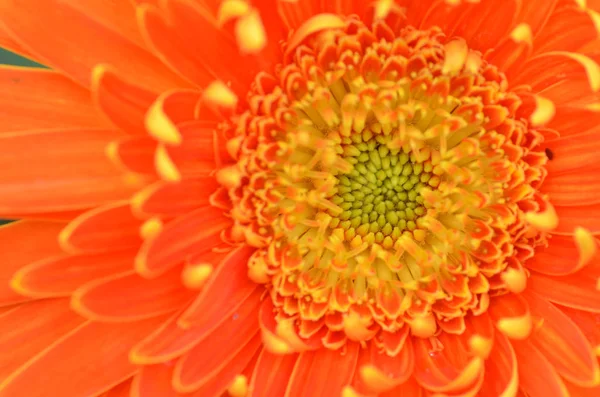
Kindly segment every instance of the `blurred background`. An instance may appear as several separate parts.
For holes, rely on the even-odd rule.
[[[36,63],[5,50],[0,48],[0,64],[17,65],[21,66],[38,67],[43,67]],[[10,220],[0,219],[0,225],[10,222]]]

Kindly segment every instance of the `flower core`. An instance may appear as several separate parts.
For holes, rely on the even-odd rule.
[[[217,177],[232,202],[232,239],[245,242],[257,248],[248,266],[251,279],[267,286],[272,298],[277,337],[298,351],[318,342],[336,350],[348,341],[386,340],[388,334],[431,337],[441,330],[460,335],[465,329],[466,316],[486,312],[491,296],[523,289],[526,279],[522,264],[546,238],[528,219],[528,214],[552,210],[536,189],[545,177],[546,154],[539,146],[544,137],[520,113],[520,97],[508,91],[506,79],[476,51],[469,50],[463,40],[449,41],[439,30],[393,29],[379,21],[370,28],[357,19],[321,14],[304,23],[284,46],[284,59],[272,75],[260,73],[248,97],[248,107],[238,111],[221,130],[228,137],[227,149],[234,161],[219,171]]]

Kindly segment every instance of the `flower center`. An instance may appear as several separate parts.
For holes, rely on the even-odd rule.
[[[336,350],[348,340],[364,341],[408,330],[415,336],[430,337],[440,330],[460,335],[465,329],[465,316],[486,312],[491,296],[524,289],[526,277],[522,264],[547,237],[526,222],[526,213],[544,210],[548,205],[535,188],[544,180],[546,156],[539,146],[544,137],[517,114],[521,102],[518,96],[507,91],[505,78],[477,52],[469,51],[463,41],[449,41],[436,29],[421,31],[408,26],[395,34],[385,23],[377,22],[370,28],[353,17],[343,20],[321,15],[305,23],[284,47],[284,60],[272,76],[261,72],[248,98],[247,108],[232,117],[230,123],[222,127],[233,162],[216,174],[231,202],[232,238],[258,248],[249,263],[249,276],[269,289],[282,341],[299,350],[316,341]],[[318,30],[324,23],[335,27]]]

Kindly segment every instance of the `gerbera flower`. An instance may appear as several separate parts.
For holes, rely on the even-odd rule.
[[[0,216],[20,220],[0,228],[0,396],[262,396],[266,397],[369,396],[599,396],[600,310],[598,238],[600,231],[600,79],[599,2],[591,0],[410,0],[400,1],[326,0],[1,0],[0,45],[49,66],[51,70],[0,67]]]

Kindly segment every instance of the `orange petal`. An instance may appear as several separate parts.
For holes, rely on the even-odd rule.
[[[561,0],[545,0],[547,1],[533,3],[528,1],[522,2],[515,24],[522,23],[527,24],[530,28],[534,37],[544,28],[550,16],[554,11],[557,4]]]
[[[0,392],[7,396],[86,396],[98,394],[131,377],[139,369],[128,361],[128,351],[134,343],[163,321],[163,317],[127,324],[123,326],[93,322],[85,323],[72,331],[38,354],[14,372],[0,384]],[[102,350],[99,357],[99,346]],[[39,380],[32,383],[32,379]]]
[[[260,352],[261,346],[260,336],[258,334],[253,338],[244,347],[221,368],[219,372],[206,381],[202,386],[191,395],[191,397],[219,397],[223,395],[225,391],[229,388],[238,376],[254,361]],[[174,388],[178,388],[177,380],[174,377]]]
[[[568,391],[570,396],[575,397],[597,397],[600,393],[600,385],[592,388],[586,388],[577,386],[568,382],[565,382]]]
[[[400,396],[405,397],[419,397],[423,396],[424,392],[422,387],[418,383],[414,377],[412,377],[405,383],[396,387],[388,392],[380,394],[380,397],[396,397]]]
[[[146,365],[170,361],[187,352],[199,343],[204,346],[218,335],[227,335],[240,329],[240,324],[252,327],[253,323],[257,321],[258,304],[263,291],[257,290],[240,302],[227,312],[223,311],[215,312],[212,319],[188,328],[183,328],[177,324],[178,314],[139,343],[131,350],[130,357],[134,363]]]
[[[13,133],[0,136],[0,145],[4,153],[0,160],[0,178],[3,182],[0,186],[0,214],[65,211],[88,208],[125,198],[142,186],[144,181],[140,179],[132,179],[117,170],[105,155],[104,150],[107,144],[118,137],[121,133],[103,130],[68,129]]]
[[[530,26],[523,23],[515,27],[507,36],[491,49],[491,51],[485,54],[485,59],[489,62],[497,67],[500,71],[505,72],[510,75],[513,70],[518,69],[529,56],[532,48],[532,34]]]
[[[415,338],[414,343],[416,364],[414,375],[421,386],[432,392],[453,394],[457,392],[467,392],[473,389],[477,389],[479,381],[483,374],[484,359],[472,355],[468,339],[459,336],[441,333],[437,338],[439,346],[432,343],[430,339]]]
[[[132,382],[132,378],[131,378],[113,387],[109,390],[98,397],[130,397],[130,391]]]
[[[552,231],[555,233],[563,234],[567,233],[570,234],[574,233],[575,229],[580,227],[586,229],[591,233],[595,235],[600,234],[600,203],[595,203],[595,204],[571,206],[556,206],[555,209],[559,219],[558,227]]]
[[[600,312],[600,292],[597,288],[597,282],[600,277],[600,266],[589,266],[573,274],[559,277],[546,275],[532,271],[528,282],[528,288],[552,302],[573,308],[597,313]]]
[[[581,169],[589,167],[593,169],[597,166],[597,152],[600,151],[600,132],[597,128],[595,131],[557,139],[548,142],[547,147],[553,152],[553,159],[546,164],[546,168],[549,174],[554,174],[565,173],[571,171],[578,171]]]
[[[111,142],[106,149],[106,154],[114,164],[118,166],[125,171],[129,171],[140,174],[146,174],[150,176],[157,176],[154,157],[158,144],[154,138],[146,136],[137,136],[135,137],[127,137]]]
[[[2,121],[1,132],[10,132],[50,128],[83,127],[104,127],[108,126],[107,120],[103,118],[91,102],[89,92],[57,72],[45,69],[0,65],[0,105]]]
[[[519,388],[530,396],[545,396],[570,397],[564,383],[559,375],[543,354],[528,341],[519,342],[513,341],[512,343],[518,364]]]
[[[519,388],[518,367],[516,356],[511,343],[503,334],[497,333],[489,356],[485,363],[485,370],[484,381],[479,395],[483,397],[510,396],[514,396]]]
[[[515,16],[521,3],[516,0],[503,1],[501,8],[495,2],[483,1],[473,5],[467,5],[460,18],[455,21],[454,25],[450,25],[446,34],[449,36],[459,36],[466,40],[470,48],[484,52],[489,49],[494,48],[500,40],[508,34],[513,25]]]
[[[21,294],[34,297],[68,296],[79,287],[91,281],[114,274],[121,273],[132,269],[135,251],[118,251],[98,254],[59,256],[38,261],[21,268],[16,272],[11,282],[12,287]]]
[[[248,343],[258,334],[259,327],[257,314],[260,303],[260,294],[254,294],[245,302],[217,328],[184,355],[175,365],[174,382],[178,391],[183,392],[190,392],[196,390],[213,377]]]
[[[530,307],[533,316],[543,319],[542,323],[535,329],[531,336],[530,341],[557,371],[560,375],[569,381],[582,386],[593,386],[600,383],[600,370],[595,356],[590,345],[579,328],[563,313],[548,301],[533,293],[526,291],[524,295]]]
[[[532,328],[532,321],[530,311],[526,300],[518,294],[510,294],[494,297],[490,303],[489,312],[498,330],[510,338],[520,340],[525,339],[530,335]]]
[[[284,395],[287,386],[296,362],[298,358],[298,354],[278,355],[263,349],[258,359],[257,365],[252,377],[249,388],[249,394],[254,397],[263,397],[280,396]]]
[[[452,37],[452,33],[460,21],[462,16],[473,6],[462,3],[458,5],[450,4],[444,0],[438,1],[433,2],[433,3],[425,14],[421,22],[420,29],[426,29],[438,26],[448,37]]]
[[[245,93],[250,83],[261,69],[257,57],[241,55],[233,36],[220,26],[214,16],[207,12],[204,8],[186,0],[167,0],[163,2],[165,10],[148,7],[144,7],[140,10],[141,26],[150,44],[156,52],[168,64],[196,85],[202,87],[207,85],[211,80],[218,79],[225,81],[230,81],[235,92]],[[213,40],[190,40],[189,37],[211,37]],[[232,67],[240,64],[245,64],[243,69]],[[170,16],[168,21],[164,20],[164,15]]]
[[[175,268],[160,277],[149,280],[143,278],[136,273],[130,272],[111,276],[88,283],[76,290],[72,296],[71,303],[74,310],[84,316],[94,321],[135,321],[172,312],[180,308],[196,294],[182,287],[180,279],[181,268]]]
[[[598,241],[591,237],[584,231],[580,229],[579,234],[581,240],[578,242],[574,236],[568,235],[563,236],[559,235],[554,235],[549,241],[549,246],[536,249],[535,255],[525,263],[527,268],[543,274],[559,276],[572,274],[580,270],[585,266],[591,263],[599,263],[600,259],[597,254],[598,246]],[[588,243],[592,243],[592,247],[588,247]],[[586,241],[591,238],[592,241]],[[588,252],[591,250],[597,252]]]
[[[0,347],[3,352],[10,352],[10,354],[4,354],[0,364],[0,379],[4,379],[29,359],[84,322],[84,319],[76,314],[70,309],[68,299],[48,299],[19,305],[0,316]]]
[[[174,364],[171,362],[154,365],[144,365],[134,378],[131,388],[130,397],[179,397],[180,395],[172,386],[172,377]]]
[[[324,12],[324,11],[318,1],[310,0],[299,0],[292,2],[277,2],[277,8],[281,19],[289,31],[290,30],[296,30],[306,21],[315,15]]]
[[[64,225],[64,223],[36,221],[19,221],[0,226],[0,263],[3,263],[0,267],[0,306],[3,306],[30,300],[30,299],[16,293],[10,286],[10,281],[15,273],[21,268],[32,262],[63,253],[58,244],[58,234]]]
[[[49,0],[4,0],[3,7],[2,21],[9,32],[14,35],[43,63],[65,73],[84,86],[90,86],[91,70],[98,64],[107,63],[114,66],[129,80],[136,81],[141,85],[158,91],[183,85],[182,81],[172,73],[153,56],[135,43],[97,17],[92,9],[89,13],[75,1]],[[108,11],[103,16],[108,18],[123,15]],[[95,51],[88,51],[91,45]]]
[[[371,343],[369,362],[357,369],[363,384],[370,393],[376,394],[388,391],[405,382],[409,379],[413,372],[415,364],[415,357],[411,340],[409,337],[398,355],[393,357],[388,355],[385,351],[381,351],[375,343]]]
[[[125,80],[121,76],[118,71],[107,65],[98,65],[93,69],[91,90],[94,100],[98,106],[111,121],[116,126],[128,133],[133,134],[146,134],[146,130],[144,122],[146,113],[148,109],[157,98],[156,94],[138,85]]]
[[[254,249],[247,246],[240,246],[234,250],[218,265],[207,283],[198,297],[184,313],[179,321],[180,326],[187,325],[213,327],[219,324],[225,316],[233,310],[251,294],[258,286],[247,277],[247,263]]]
[[[231,224],[230,219],[226,218],[220,210],[213,207],[204,207],[185,215],[167,224],[155,238],[147,239],[141,247],[135,263],[136,269],[139,273],[147,277],[155,277],[177,264],[182,262],[189,255],[209,251],[221,244],[222,240],[221,235]]]
[[[158,182],[144,189],[134,196],[132,200],[132,207],[135,212],[146,216],[150,216],[154,215],[164,217],[173,217],[182,215],[209,204],[210,195],[220,186],[214,177],[203,177],[205,178],[187,179],[183,180],[179,183],[174,183]]]
[[[15,39],[2,25],[0,22],[0,48],[6,49],[12,52],[29,59],[35,61],[35,60],[31,53],[27,50],[17,41]]]
[[[589,342],[597,356],[600,351],[600,314],[587,312],[563,306],[559,306],[558,308],[569,317],[569,318],[581,331]]]
[[[600,202],[600,168],[594,169],[585,168],[574,172],[558,174],[558,175],[550,173],[545,180],[540,190],[543,193],[548,194],[551,201],[555,206],[575,206],[595,204]]]
[[[553,12],[543,29],[534,41],[534,47],[537,54],[552,51],[577,51],[584,45],[594,40],[598,37],[598,32],[596,26],[592,17],[588,11],[573,4],[573,5],[560,8]]]
[[[600,112],[596,109],[592,108],[585,104],[590,102],[588,100],[583,104],[570,106],[570,103],[557,106],[555,116],[546,126],[560,132],[560,137],[565,137],[573,135],[582,134],[590,132],[600,124]],[[582,90],[569,90],[567,86],[571,86],[574,82],[567,82],[562,90],[555,95],[559,98],[565,98],[568,102],[570,95],[567,93],[576,93]]]
[[[355,372],[360,346],[358,343],[348,342],[345,346],[338,350],[320,349],[301,353],[296,362],[286,390],[285,397],[319,397],[336,396],[340,395],[344,387],[350,384]]]
[[[140,228],[143,222],[133,216],[128,202],[117,202],[86,212],[69,223],[60,234],[61,246],[66,250],[72,252],[93,252],[110,251],[139,246],[142,240],[140,236]]]

